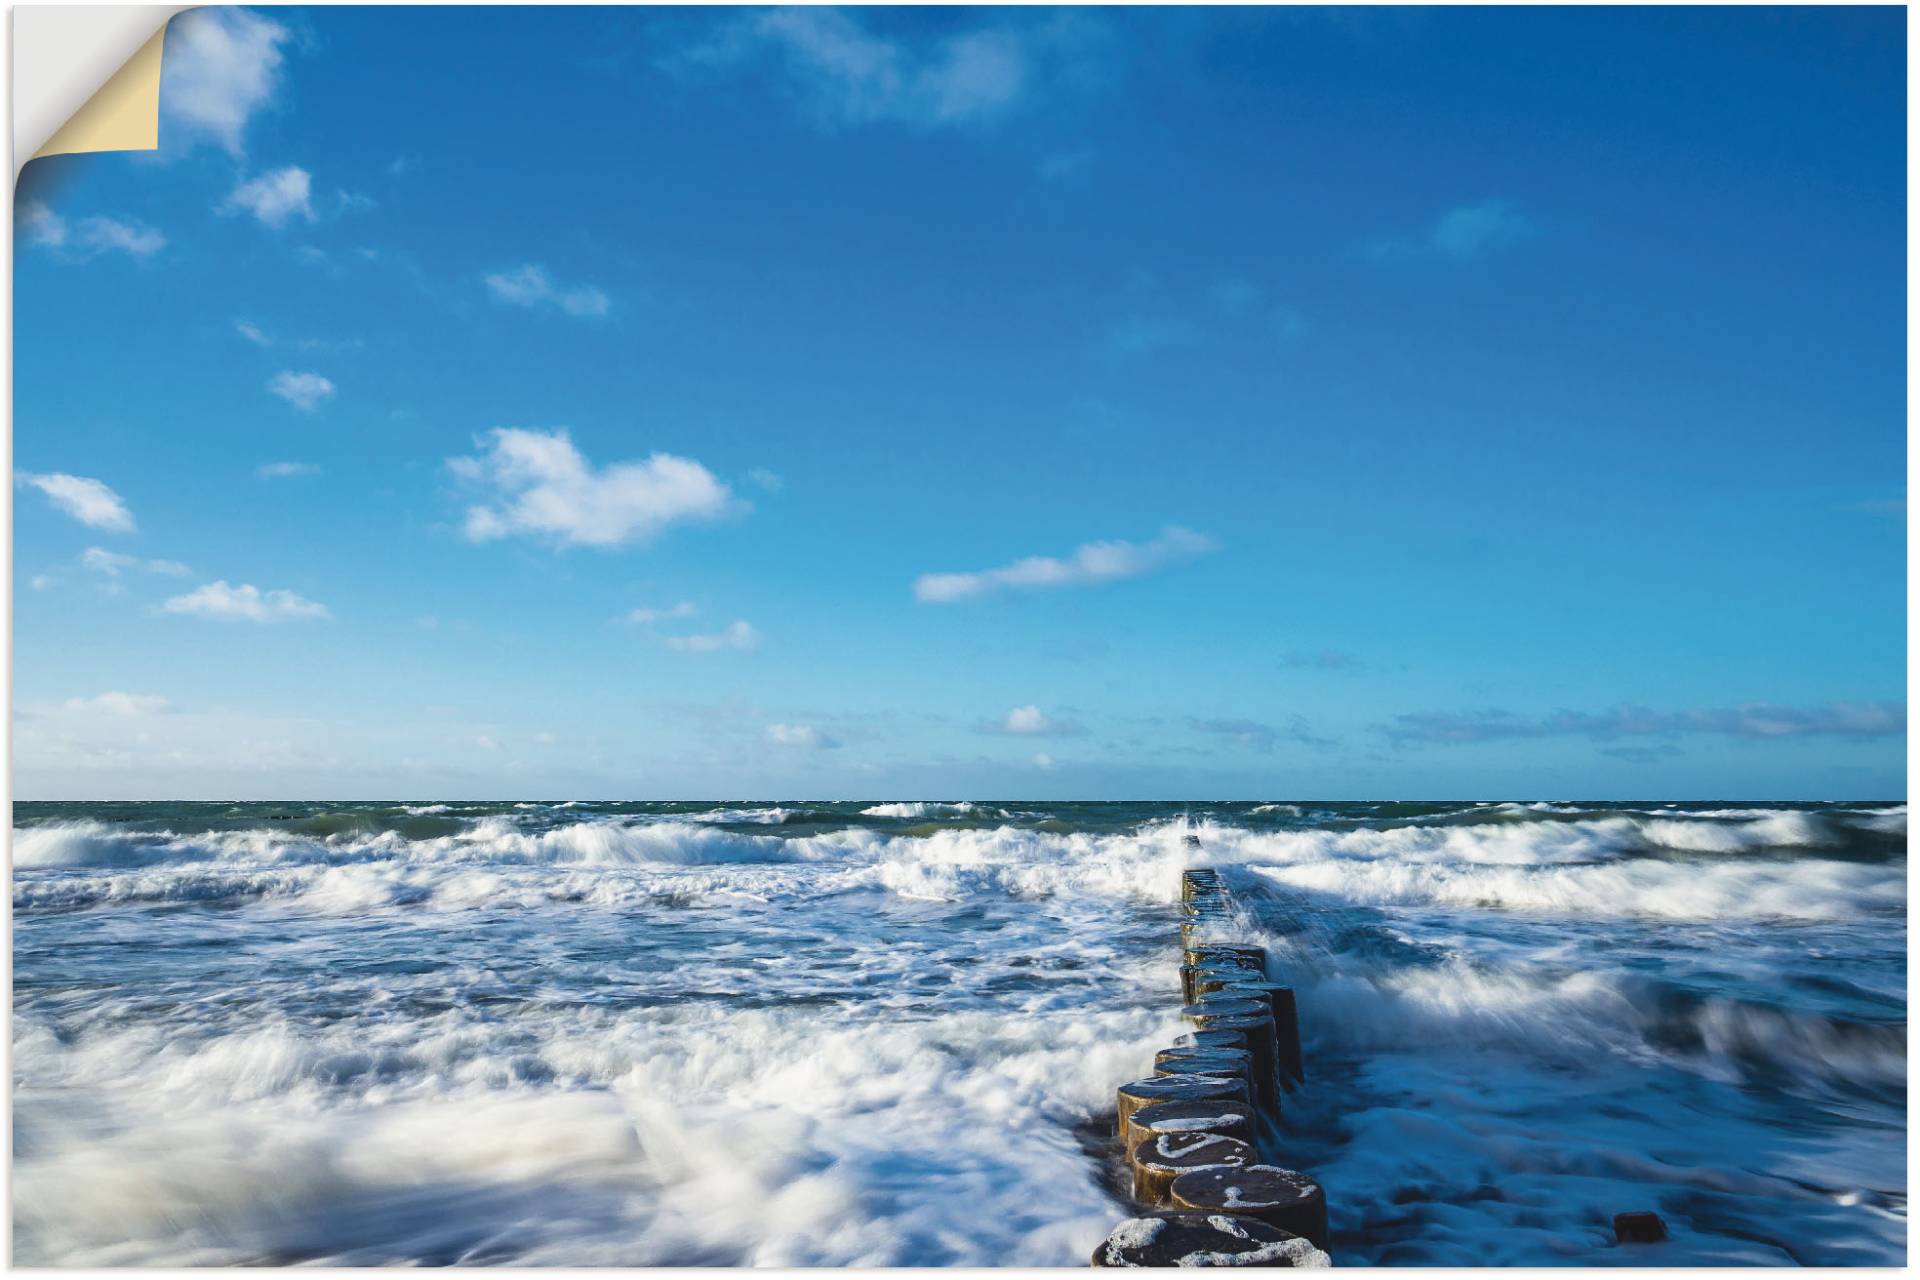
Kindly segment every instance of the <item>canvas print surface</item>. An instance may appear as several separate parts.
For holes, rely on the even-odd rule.
[[[1897,8],[212,8],[174,17],[160,47],[158,148],[35,159],[14,198],[12,1252],[29,1266],[1897,1266],[1906,1258],[1905,12]]]

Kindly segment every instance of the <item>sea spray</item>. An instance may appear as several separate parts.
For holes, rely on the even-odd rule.
[[[1674,1229],[1671,1260],[1889,1263],[1904,1252],[1905,807],[1897,805],[1332,804],[1046,805],[975,802],[444,802],[16,807],[16,1256],[38,1264],[333,1263],[1078,1265],[1120,1210],[1081,1136],[1179,1028],[1162,995],[1181,957],[1169,940],[1183,866],[1216,866],[1233,877],[1253,935],[1296,974],[1315,1079],[1287,1101],[1288,1140],[1329,1186],[1343,1261],[1446,1264],[1604,1261],[1612,1213],[1657,1203]]]

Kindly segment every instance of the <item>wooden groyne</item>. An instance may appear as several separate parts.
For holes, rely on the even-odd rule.
[[[1121,1085],[1117,1091],[1119,1140],[1133,1174],[1133,1192],[1142,1212],[1120,1224],[1093,1253],[1094,1266],[1329,1266],[1325,1194],[1313,1178],[1285,1166],[1278,1119],[1284,1095],[1305,1081],[1294,990],[1269,977],[1265,949],[1235,941],[1234,913],[1217,871],[1202,868],[1183,873],[1180,986],[1183,1017],[1192,1029],[1156,1055],[1152,1075]]]

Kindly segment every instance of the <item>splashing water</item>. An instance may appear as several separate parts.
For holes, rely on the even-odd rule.
[[[1218,865],[1253,936],[1298,990],[1311,1084],[1286,1100],[1286,1158],[1328,1187],[1335,1260],[1346,1264],[1897,1263],[1905,1251],[1905,806],[1471,804],[1015,805],[989,802],[632,804],[425,802],[401,805],[17,805],[15,834],[15,1250],[21,1264],[1077,1265],[1130,1207],[1114,1195],[1093,1141],[1118,1085],[1178,1033],[1176,897],[1185,866]],[[1668,1244],[1615,1247],[1611,1215],[1642,1208],[1664,1216]]]

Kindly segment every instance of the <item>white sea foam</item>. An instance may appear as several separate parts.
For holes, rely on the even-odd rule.
[[[1883,865],[1811,860],[1776,863],[1664,863],[1646,859],[1598,866],[1498,867],[1328,860],[1299,865],[1254,867],[1255,871],[1278,884],[1375,906],[1432,904],[1459,908],[1494,909],[1583,918],[1661,917],[1679,919],[1765,918],[1835,920],[1902,908],[1905,900],[1904,871]]]
[[[384,831],[130,829],[87,819],[15,829],[17,964],[75,966],[115,956],[86,1001],[31,983],[16,990],[15,1245],[21,1262],[102,1265],[263,1262],[866,1265],[1077,1265],[1122,1215],[1075,1136],[1180,1028],[1170,989],[1181,870],[1226,867],[1243,904],[1270,887],[1286,930],[1244,923],[1298,988],[1315,1083],[1288,1098],[1288,1130],[1337,1197],[1336,1224],[1411,1222],[1362,1257],[1441,1263],[1594,1260],[1611,1211],[1697,1196],[1671,1257],[1687,1262],[1780,1260],[1772,1220],[1814,1261],[1889,1261],[1904,1235],[1888,1204],[1906,1176],[1886,1137],[1905,1072],[1903,1026],[1904,863],[1835,844],[1886,845],[1850,827],[1904,813],[1501,814],[1485,819],[1260,832],[1209,820],[1073,833],[1004,823],[907,837],[885,822],[797,837],[719,829],[765,808],[663,816],[515,810],[421,839]],[[1769,1089],[1869,1118],[1864,1139],[1768,1105]],[[1793,964],[1837,991],[1830,1010],[1776,976]],[[1713,1196],[1749,1204],[1768,1221],[1704,1228],[1725,1211]]]
[[[860,810],[864,816],[900,819],[921,819],[938,816],[959,816],[975,812],[978,806],[972,802],[922,802],[896,802],[879,804]]]

